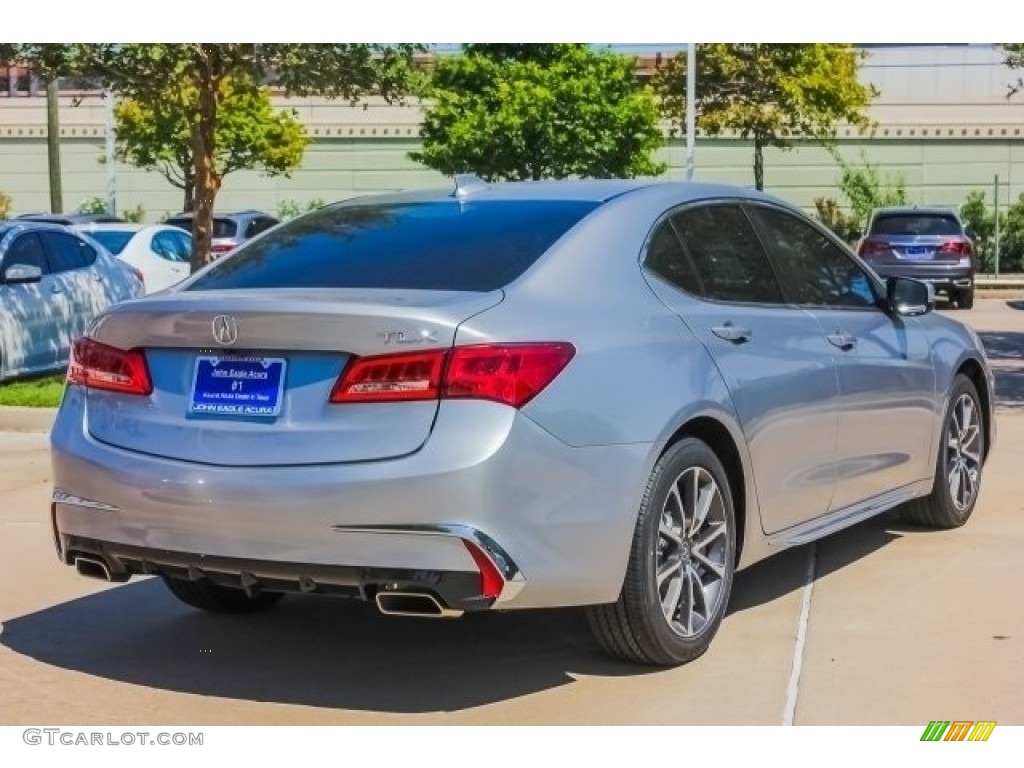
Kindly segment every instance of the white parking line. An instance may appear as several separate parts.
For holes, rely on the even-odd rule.
[[[782,724],[786,726],[793,726],[799,691],[799,685],[803,659],[809,615],[810,605],[815,575],[816,559],[816,544],[812,543],[808,549],[808,560],[803,589],[802,604],[795,644],[791,672],[787,688],[787,695]]]

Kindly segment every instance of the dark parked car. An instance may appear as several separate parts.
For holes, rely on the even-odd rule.
[[[224,255],[248,240],[279,223],[279,220],[263,212],[255,210],[219,213],[214,216],[213,242],[211,249],[217,256]],[[194,213],[182,213],[166,220],[166,224],[184,229],[191,232]]]
[[[941,208],[902,208],[878,208],[872,213],[865,236],[860,242],[858,253],[881,277],[908,277],[931,283],[938,293],[943,293],[961,309],[969,309],[973,306],[975,289],[974,282],[975,267],[974,248],[962,222],[953,210]]]

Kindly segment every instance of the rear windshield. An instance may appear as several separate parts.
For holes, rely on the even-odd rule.
[[[237,232],[237,224],[233,219],[215,218],[212,238],[231,238],[236,236]],[[189,232],[192,231],[192,217],[170,218],[163,223],[183,229]]]
[[[483,201],[466,202],[452,201],[385,204],[345,204],[324,208],[284,224],[243,247],[214,266],[188,288],[202,290],[287,287],[370,288],[477,291],[491,291],[508,284],[534,263],[557,239],[599,204],[594,202],[566,201]]]
[[[125,248],[135,233],[131,231],[100,230],[85,233],[113,254],[120,254]]]
[[[882,235],[954,235],[961,234],[961,227],[954,215],[934,214],[884,214],[876,217],[873,223],[871,233]]]

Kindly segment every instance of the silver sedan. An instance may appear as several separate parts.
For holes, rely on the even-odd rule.
[[[450,617],[476,611],[587,606],[596,637],[610,653],[641,663],[668,665],[691,661],[707,649],[725,613],[735,570],[898,506],[918,523],[952,529],[971,516],[994,433],[992,379],[980,342],[965,326],[935,314],[929,286],[908,279],[881,280],[832,235],[788,205],[757,192],[724,186],[615,180],[493,184],[460,177],[456,189],[357,199],[325,208],[281,225],[161,295],[120,304],[101,316],[74,346],[68,388],[52,434],[55,537],[61,559],[84,575],[120,582],[138,574],[157,574],[178,598],[201,609],[235,612],[267,608],[288,591],[372,600],[386,614]]]

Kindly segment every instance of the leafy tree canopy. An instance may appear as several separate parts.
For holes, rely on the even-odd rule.
[[[632,59],[579,44],[476,44],[466,46],[463,55],[439,60],[425,94],[431,100],[421,130],[423,149],[409,156],[447,175],[471,171],[488,180],[516,180],[571,177],[630,177],[661,174],[665,166],[650,157],[662,142],[654,93],[637,83]]]
[[[287,175],[301,164],[308,138],[305,129],[291,111],[272,109],[268,88],[236,87],[237,78],[225,78],[220,85],[220,103],[215,133],[214,172],[221,178],[234,171],[242,169],[258,169],[271,176]],[[184,193],[183,210],[192,211],[195,185],[194,162],[188,106],[196,101],[195,85],[187,83],[169,85],[162,98],[151,100],[124,99],[115,108],[118,159],[140,168],[157,171]]]
[[[873,86],[862,84],[857,77],[857,67],[862,55],[849,44],[702,44],[697,48],[696,101],[698,128],[712,135],[732,130],[754,144],[754,186],[763,190],[763,147],[789,149],[795,137],[810,138],[828,145],[834,142],[836,122],[844,121],[863,129],[870,125],[864,111],[877,93]],[[655,79],[665,114],[679,126],[684,122],[686,109],[686,53],[672,58]]]

